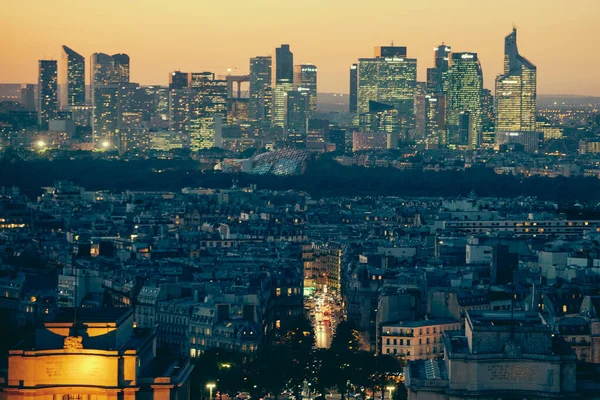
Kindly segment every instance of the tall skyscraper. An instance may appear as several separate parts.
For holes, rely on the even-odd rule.
[[[129,68],[129,56],[125,54],[116,54],[112,56],[102,53],[94,53],[90,58],[90,78],[92,109],[92,131],[94,143],[108,143],[112,146],[119,145],[118,141],[121,110],[125,101],[129,101],[127,93],[129,93],[132,86],[128,85],[130,73]]]
[[[495,141],[494,139],[495,137],[494,133],[495,131],[495,120],[494,99],[490,89],[482,89],[481,101],[482,105],[482,143],[489,145],[494,145]]]
[[[61,71],[60,76],[60,103],[62,109],[72,106],[80,106],[85,105],[85,58],[67,46],[63,46]]]
[[[481,95],[483,83],[482,69],[476,53],[464,52],[462,53],[452,53],[450,66],[448,72],[447,111],[447,123],[449,131],[448,144],[456,146],[467,146],[474,149],[480,145],[482,128],[481,117]]]
[[[434,48],[434,68],[427,68],[427,88],[432,91],[439,93],[445,92],[447,79],[446,77],[449,66],[449,60],[451,51],[451,47],[443,44]]]
[[[118,126],[119,114],[119,85],[115,83],[109,84],[96,85],[94,88],[94,99],[92,123],[93,141],[95,144],[108,143],[115,145],[116,144],[114,140]]]
[[[38,89],[38,124],[41,130],[47,130],[49,121],[57,117],[58,113],[58,93],[57,60],[39,60]]]
[[[358,80],[358,63],[353,63],[350,68],[350,79],[349,102],[349,113],[357,113],[357,102]]]
[[[90,58],[90,84],[93,93],[93,88],[98,85],[117,83],[118,81],[115,77],[114,61],[111,55],[103,53],[94,53]]]
[[[273,107],[271,123],[271,126],[280,128],[285,129],[287,120],[287,97],[289,91],[293,90],[293,84],[290,82],[280,81],[275,87],[273,91]]]
[[[289,91],[287,94],[287,104],[286,127],[289,134],[297,134],[297,137],[303,140],[306,136],[310,111],[310,91],[303,89]],[[298,144],[298,140],[295,140],[296,144]]]
[[[251,121],[261,121],[266,122],[270,106],[267,95],[267,91],[270,91],[272,78],[272,58],[269,56],[259,56],[250,59],[249,108],[249,117]]]
[[[130,82],[130,59],[128,55],[120,53],[122,54],[116,54],[112,55],[114,68],[115,81],[122,83],[126,83]]]
[[[302,64],[294,66],[294,86],[297,90],[308,92],[309,104],[309,111],[312,113],[316,112],[317,108],[317,66],[310,64]]]
[[[536,91],[537,69],[535,65],[519,54],[517,46],[517,31],[514,29],[505,39],[504,72],[496,78],[496,132],[527,132],[536,130]]]
[[[275,57],[273,66],[274,70],[272,78],[275,85],[279,82],[286,82],[293,83],[294,75],[293,77],[294,70],[293,55],[288,44],[282,44],[280,48],[276,48],[275,53]]]
[[[393,106],[398,112],[399,121],[402,127],[406,127],[412,124],[414,119],[414,97],[417,84],[417,60],[404,57],[405,47],[377,47],[375,53],[388,56],[378,56],[374,58],[360,58],[358,64],[357,81],[357,113],[362,114],[370,112],[370,102],[373,101]]]

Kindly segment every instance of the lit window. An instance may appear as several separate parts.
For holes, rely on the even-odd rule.
[[[280,296],[281,294],[281,288],[276,288],[276,296]]]

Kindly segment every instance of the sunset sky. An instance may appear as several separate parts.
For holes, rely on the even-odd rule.
[[[600,0],[505,0],[501,1],[485,0],[385,0],[367,1],[345,0],[220,0],[101,0],[0,0],[0,55],[0,83],[37,82],[37,59],[60,59],[61,44],[67,45],[87,58],[94,52],[127,53],[131,58],[131,81],[143,84],[167,84],[169,71],[211,71],[224,74],[228,67],[237,68],[233,74],[248,74],[250,56],[270,55],[280,43],[289,43],[296,63],[313,63],[318,66],[319,92],[348,92],[349,65],[360,57],[372,56],[374,46],[390,44],[407,46],[409,57],[418,58],[419,80],[425,80],[425,70],[432,65],[432,47],[445,42],[455,51],[471,51],[479,53],[486,87],[492,89],[495,76],[501,71],[503,59],[503,38],[517,25],[519,52],[538,66],[538,93],[600,95],[600,52],[596,49],[600,33]]]

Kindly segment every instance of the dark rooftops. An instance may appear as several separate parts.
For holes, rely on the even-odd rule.
[[[131,314],[133,313],[133,309],[125,307],[112,307],[110,308],[59,308],[54,319],[49,322],[56,323],[67,323],[72,322],[76,319],[77,323],[114,323],[119,324]]]

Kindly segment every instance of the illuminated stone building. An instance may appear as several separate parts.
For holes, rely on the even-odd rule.
[[[29,399],[92,400],[176,399],[181,400],[190,399],[189,378],[192,368],[188,360],[156,358],[156,331],[152,329],[134,329],[133,308],[76,309],[68,308],[58,313],[52,322],[46,322],[36,331],[35,338],[24,340],[16,349],[10,350],[8,358],[8,382],[4,390],[10,399],[21,400]]]
[[[459,147],[477,148],[480,144],[482,127],[481,118],[481,95],[483,83],[482,69],[476,53],[462,52],[464,53],[452,53],[450,66],[448,72],[447,107],[448,145]]]
[[[378,354],[383,354],[392,355],[407,360],[434,359],[442,358],[444,354],[444,346],[442,340],[443,332],[447,330],[453,331],[461,329],[461,322],[457,320],[441,318],[437,319],[418,321],[408,321],[391,324],[383,324],[378,333],[380,336]]]
[[[528,132],[536,130],[536,92],[537,70],[536,66],[519,54],[517,46],[517,29],[513,30],[505,39],[504,72],[496,78],[496,132]]]
[[[465,331],[446,331],[443,338],[444,352],[444,360],[425,360],[411,361],[405,369],[405,381],[408,389],[409,399],[512,399],[577,398],[576,365],[576,357],[564,340],[553,335],[549,326],[540,314],[535,312],[485,311],[468,311],[465,320]]]

